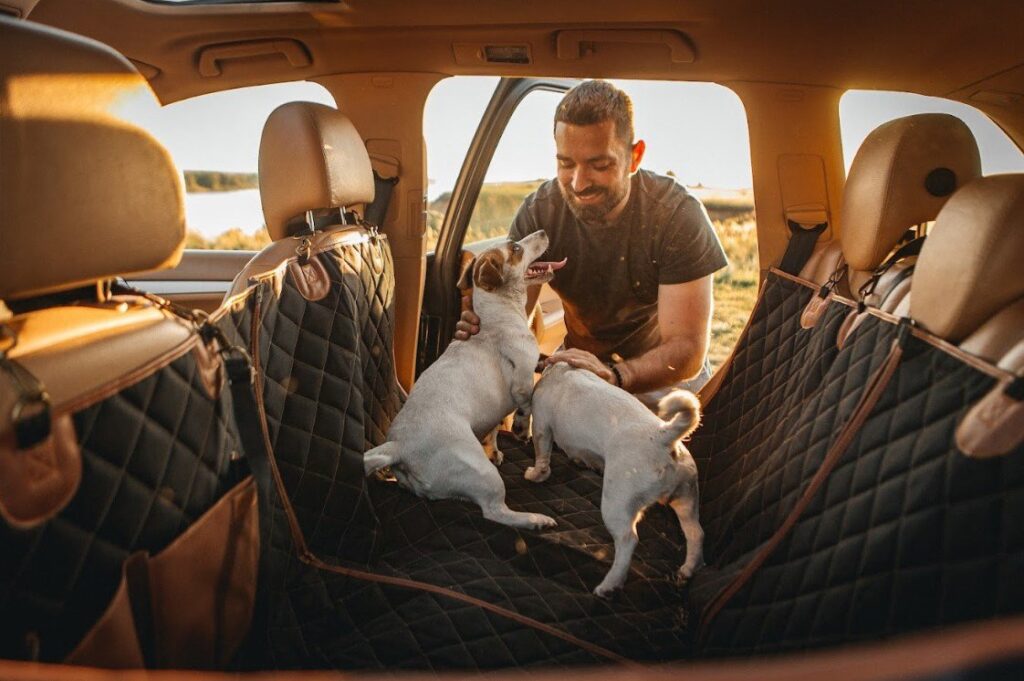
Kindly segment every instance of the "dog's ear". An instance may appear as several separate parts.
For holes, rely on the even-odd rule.
[[[492,291],[502,286],[504,282],[504,278],[502,274],[502,268],[504,261],[500,254],[494,251],[490,251],[477,259],[474,269],[474,284],[487,291]]]
[[[476,262],[476,257],[470,257],[468,261],[463,263],[463,268],[457,283],[457,286],[460,290],[465,291],[473,288],[473,278],[474,266]]]

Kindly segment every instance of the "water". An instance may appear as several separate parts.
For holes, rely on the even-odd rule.
[[[186,193],[185,197],[187,225],[189,229],[198,233],[207,238],[213,238],[232,228],[239,228],[249,235],[263,226],[264,222],[258,189],[250,189],[228,192]]]

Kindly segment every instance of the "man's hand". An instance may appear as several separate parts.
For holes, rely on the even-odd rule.
[[[588,370],[612,385],[619,386],[615,374],[593,354],[583,350],[573,348],[554,353],[545,360],[545,365],[551,365],[560,362],[564,362],[574,367]]]
[[[472,288],[464,293],[461,299],[462,303],[462,312],[460,317],[460,321],[456,323],[456,330],[454,334],[454,339],[462,341],[468,340],[471,336],[479,333],[480,329],[480,320],[473,310],[472,305]]]

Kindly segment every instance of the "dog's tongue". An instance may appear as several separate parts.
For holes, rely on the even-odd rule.
[[[535,261],[530,265],[529,270],[536,273],[550,272],[558,270],[564,267],[567,262],[567,258],[563,258],[562,260],[557,262],[551,261]]]

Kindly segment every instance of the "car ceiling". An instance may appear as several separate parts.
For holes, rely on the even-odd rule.
[[[444,74],[530,75],[767,82],[852,88],[902,90],[960,99],[977,106],[1019,133],[1024,124],[1024,3],[1013,0],[950,0],[829,2],[820,0],[492,0],[350,0],[338,3],[275,3],[258,5],[170,6],[135,0],[37,0],[30,19],[96,38],[136,61],[164,102],[232,87],[285,80],[308,79],[335,73],[386,72],[434,72]],[[680,35],[696,54],[693,63],[674,63],[665,44],[622,44],[613,40],[589,43],[581,58],[565,58],[556,48],[558,32],[573,29],[668,30]],[[198,74],[199,53],[211,45],[267,39],[294,40],[309,54],[311,64],[295,66],[280,58],[255,58],[229,63],[216,78]],[[497,42],[529,45],[530,65],[489,64],[472,57],[479,48]]]

